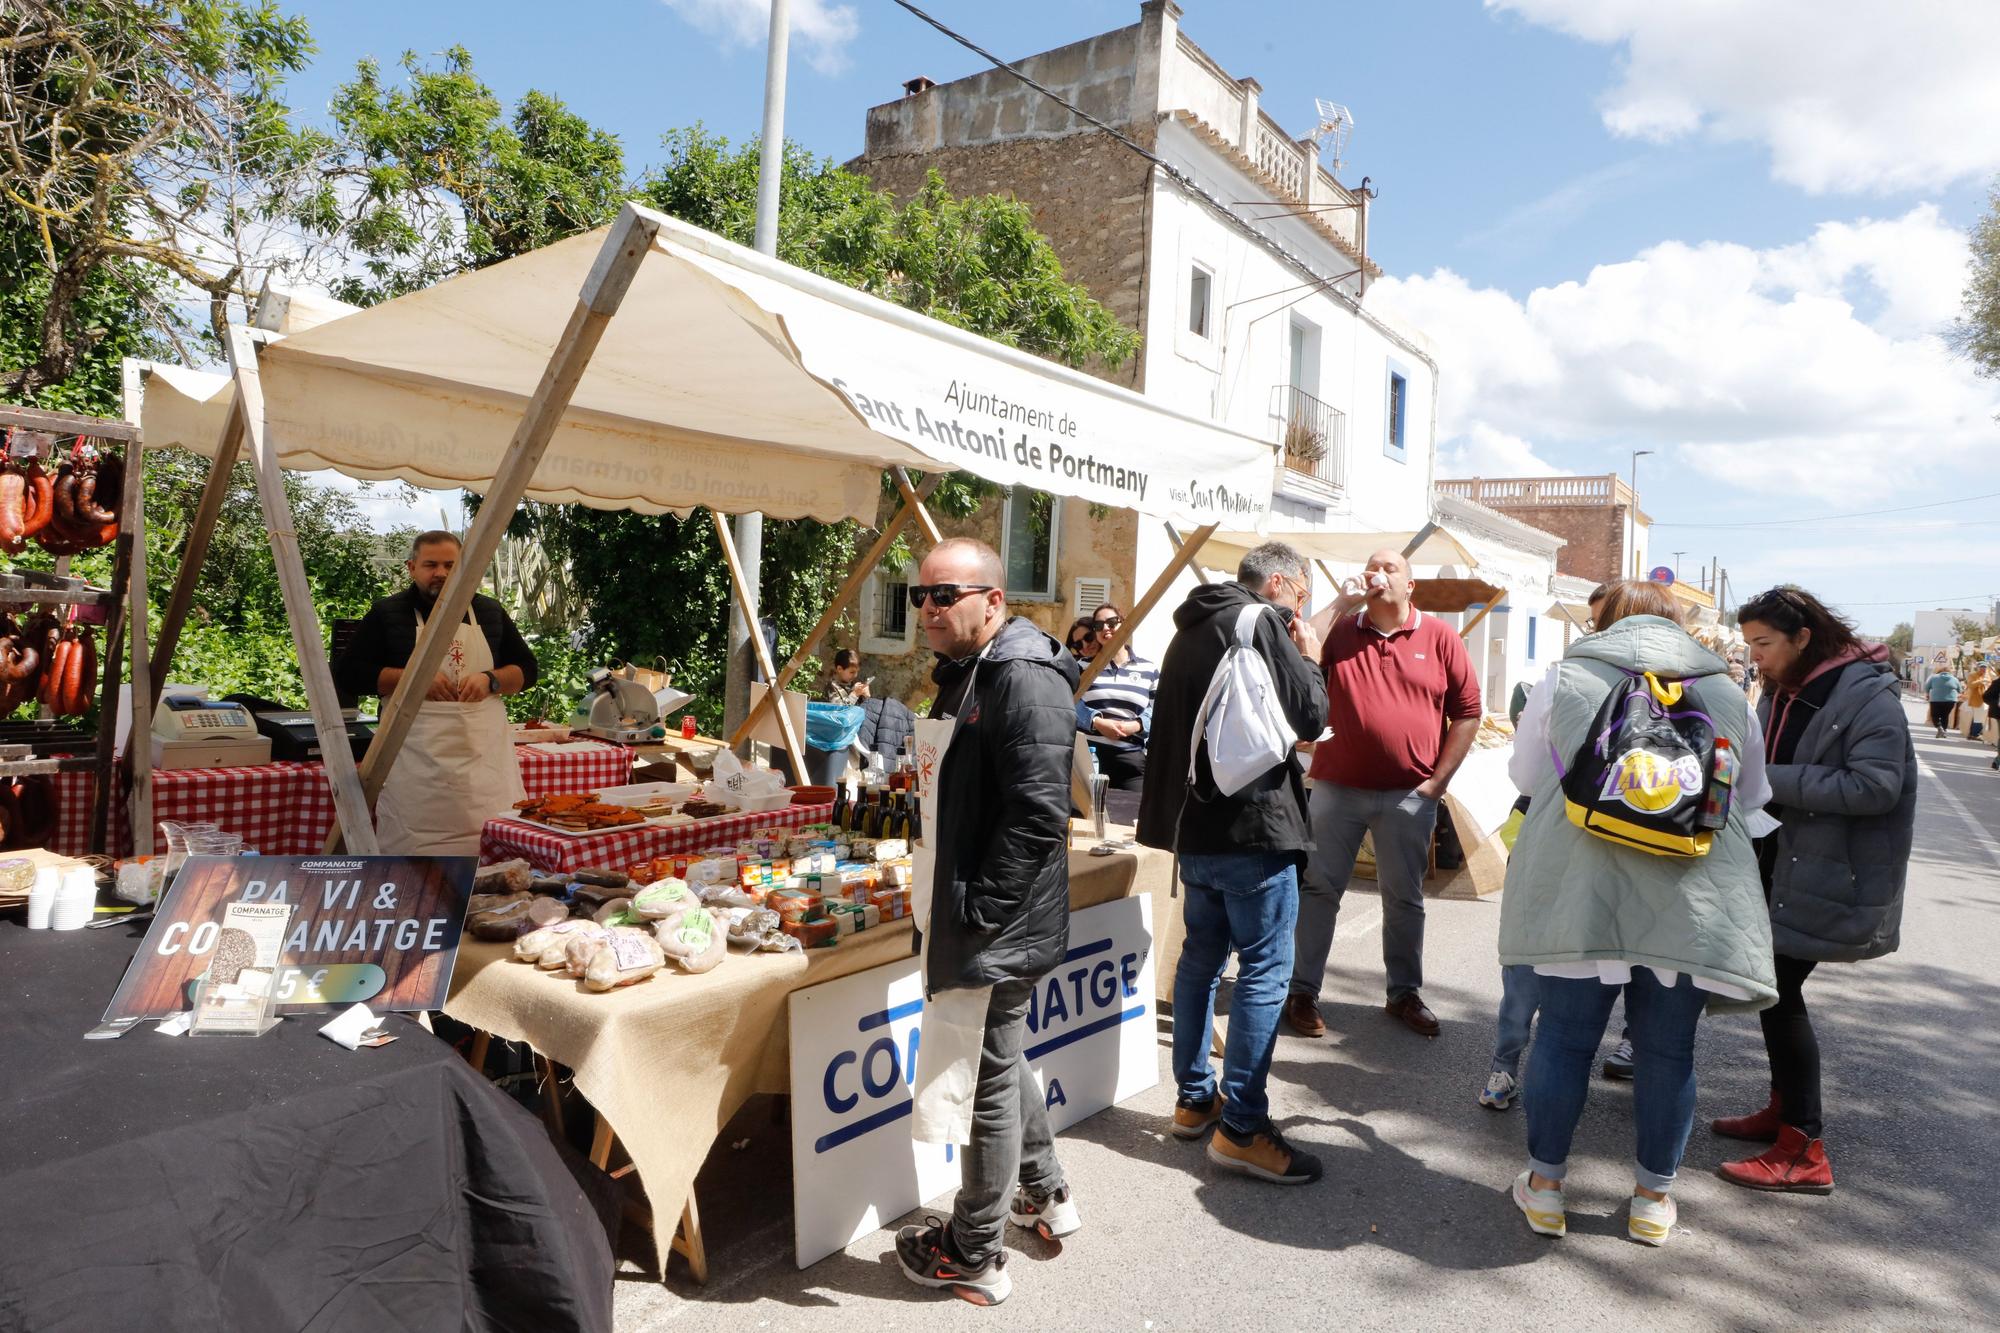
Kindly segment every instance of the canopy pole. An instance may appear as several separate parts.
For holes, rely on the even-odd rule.
[[[1419,550],[1432,534],[1440,530],[1440,525],[1433,520],[1428,522],[1416,532],[1410,542],[1406,544],[1401,553],[1407,562]]]
[[[1462,640],[1468,638],[1471,631],[1481,623],[1491,612],[1504,604],[1506,600],[1504,595],[1498,599],[1487,603],[1459,632]]]
[[[418,636],[415,650],[391,698],[382,701],[380,721],[360,769],[369,801],[378,795],[445,655],[499,546],[505,530],[536,470],[611,319],[619,307],[658,230],[658,219],[628,203],[612,226],[580,291],[578,301],[555,346],[466,538],[458,562]],[[335,749],[344,756],[349,753],[344,731],[338,745],[325,747],[330,764]],[[328,839],[327,851],[339,850],[339,828]]]
[[[183,543],[174,585],[163,613],[158,641],[154,647],[149,674],[150,702],[156,706],[169,675],[181,628],[185,623],[240,453],[243,437],[241,402],[232,401],[195,516]]]
[[[1184,544],[1184,540],[1172,522],[1164,522],[1163,525],[1169,540],[1173,547],[1177,551],[1181,550]],[[1207,571],[1195,562],[1190,567],[1200,582],[1204,585],[1210,585],[1212,581]]]
[[[936,488],[937,480],[941,480],[943,474],[933,474],[936,480],[927,479],[927,489],[920,494],[913,486],[905,468],[899,465],[891,469],[893,480],[903,499],[905,505],[909,507],[925,538],[934,546],[940,544],[944,539],[933,518],[922,503]]]
[[[1196,530],[1169,561],[1108,642],[1103,645],[1085,669],[1074,695],[1079,698],[1127,644],[1137,627],[1162,599],[1180,572],[1189,566],[1209,538],[1219,528],[1219,523],[1211,523]]]
[[[300,549],[280,466],[266,432],[255,342],[246,326],[229,325],[226,346],[268,535],[304,684],[337,814],[337,825],[357,852],[372,855],[378,848],[367,799],[353,758]]]
[[[916,489],[917,502],[914,511],[908,499],[901,503],[874,543],[857,563],[846,580],[833,596],[821,616],[776,678],[776,686],[750,708],[746,717],[731,733],[726,743],[731,748],[742,742],[759,718],[801,669],[833,626],[847,603],[854,598],[895,540],[915,515],[928,516],[920,502],[934,492],[944,474],[937,473],[929,475]]]
[[[149,597],[145,542],[141,531],[133,542],[129,576],[127,617],[130,628],[130,722],[125,753],[133,775],[129,806],[135,856],[152,854],[152,769],[150,742],[154,694],[149,672],[148,625]],[[134,426],[141,422],[143,394],[142,372],[139,363],[127,357],[121,367],[124,414]],[[133,446],[125,464],[128,490],[136,485],[143,494],[144,451],[142,446]],[[128,496],[123,513],[143,513],[142,496]]]
[[[747,585],[728,521],[719,512],[711,510],[711,516],[739,605],[744,602]],[[804,780],[806,758],[794,728],[792,717],[781,701],[776,713],[778,724],[794,769],[795,780]],[[751,636],[751,645],[757,663],[769,683],[767,696],[780,694],[776,686],[777,674],[761,631]]]

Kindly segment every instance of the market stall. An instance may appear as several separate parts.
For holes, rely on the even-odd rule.
[[[393,1044],[353,1053],[319,1036],[312,1022],[287,1022],[262,1039],[131,1036],[119,1041],[84,1041],[139,945],[134,931],[32,932],[0,919],[0,975],[8,979],[0,1058],[10,1072],[7,1132],[0,1136],[0,1182],[9,1203],[0,1219],[0,1286],[8,1326],[26,1328],[611,1328],[612,1250],[600,1212],[536,1121],[413,1021],[393,1017]]]
[[[781,810],[720,815],[667,826],[650,822],[586,836],[575,836],[516,818],[500,817],[488,821],[481,835],[480,860],[486,864],[518,858],[549,874],[563,874],[593,866],[629,866],[718,846],[734,846],[738,839],[760,828],[793,828],[825,820],[833,808],[828,804],[793,805]]]
[[[734,954],[712,971],[698,975],[661,975],[643,984],[601,995],[513,960],[511,945],[468,943],[462,947],[446,1013],[492,1036],[529,1043],[537,1052],[573,1071],[576,1089],[596,1112],[594,1159],[604,1164],[612,1159],[614,1138],[634,1165],[663,1223],[681,1207],[679,1237],[666,1225],[657,1230],[663,1272],[670,1243],[685,1255],[699,1280],[707,1276],[693,1183],[715,1137],[751,1094],[790,1092],[786,996],[796,990],[909,958],[913,942],[906,918],[841,939],[836,947],[781,953]],[[1153,896],[1155,978],[1162,999],[1168,994],[1179,949],[1178,903],[1171,903],[1171,857],[1147,848],[1104,857],[1072,852],[1070,878],[1073,910],[1140,894]]]
[[[633,205],[609,227],[259,347],[247,329],[231,330],[229,382],[192,392],[184,376],[155,375],[145,405],[155,444],[195,447],[217,463],[163,622],[153,678],[163,678],[220,500],[217,481],[242,451],[256,470],[339,824],[335,836],[356,852],[374,848],[368,809],[405,736],[415,704],[400,694],[385,701],[373,744],[358,767],[351,760],[278,479],[281,468],[333,468],[353,477],[475,489],[486,499],[404,676],[428,680],[522,498],[654,512],[709,508],[738,601],[749,600],[723,513],[875,521],[886,468],[903,501],[783,674],[761,659],[765,677],[787,681],[903,526],[938,537],[910,471],[970,470],[990,480],[1158,514],[1208,533],[1222,522],[1261,523],[1273,485],[1274,447],[764,258]],[[664,1081],[685,1082],[693,1129],[665,1148],[636,1148],[648,1191],[665,1214],[683,1197],[714,1125],[761,1079],[782,1082],[782,1035],[772,1038],[777,1002],[806,977],[904,957],[908,928],[891,923],[819,951],[731,958],[706,976],[670,976],[599,996],[467,948],[449,1010],[481,1028],[530,1041],[542,1057],[577,1066],[577,1086],[607,1117],[597,1158],[606,1160],[612,1132],[674,1137],[658,1110]],[[1115,856],[1078,867],[1079,891],[1129,892],[1140,879]],[[670,1060],[657,1049],[664,1033],[735,1044]],[[695,833],[670,835],[706,844],[717,824]]]

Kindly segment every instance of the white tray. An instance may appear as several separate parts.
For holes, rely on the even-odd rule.
[[[610,826],[604,828],[580,830],[565,828],[524,816],[521,812],[509,809],[501,817],[513,820],[537,829],[572,838],[589,838],[610,834],[643,831],[653,827],[650,821]]]

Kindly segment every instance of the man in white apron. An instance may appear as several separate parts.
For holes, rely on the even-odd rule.
[[[1011,1289],[1002,1241],[1008,1220],[1055,1238],[1082,1225],[1056,1156],[1044,1101],[1025,1057],[1027,1016],[1041,980],[1061,963],[1068,945],[1068,830],[1078,665],[1064,647],[1028,620],[1007,616],[1001,558],[981,542],[954,538],[930,552],[909,592],[938,662],[939,697],[917,738],[926,837],[913,896],[926,998],[911,1125],[917,1141],[961,1144],[961,1189],[949,1220],[902,1228],[897,1240],[898,1261],[911,1281],[987,1306],[1004,1301]]]
[[[477,593],[418,711],[376,803],[377,834],[384,854],[477,856],[483,823],[524,797],[502,696],[525,690],[537,677],[536,661],[503,605]],[[389,697],[397,688],[423,626],[461,554],[460,541],[450,532],[432,531],[417,536],[407,565],[412,586],[374,603],[353,640],[333,666],[344,693]]]

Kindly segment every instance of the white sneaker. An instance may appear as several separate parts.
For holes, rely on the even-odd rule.
[[[1514,1075],[1501,1071],[1494,1071],[1489,1076],[1483,1089],[1478,1095],[1479,1104],[1490,1109],[1504,1110],[1510,1107],[1518,1091],[1518,1082]]]
[[[1631,1198],[1628,1219],[1628,1235],[1632,1240],[1655,1247],[1665,1246],[1677,1219],[1677,1206],[1671,1195],[1659,1202],[1635,1193]]]
[[[1064,1184],[1047,1196],[1036,1196],[1024,1187],[1017,1187],[1010,1209],[1010,1220],[1017,1226],[1038,1231],[1044,1238],[1052,1240],[1075,1233],[1081,1228],[1081,1216],[1068,1185]]]
[[[1533,1170],[1525,1170],[1515,1179],[1512,1197],[1525,1216],[1532,1231],[1537,1234],[1559,1238],[1566,1235],[1566,1218],[1563,1193],[1560,1188],[1553,1190],[1533,1189],[1530,1184]]]

